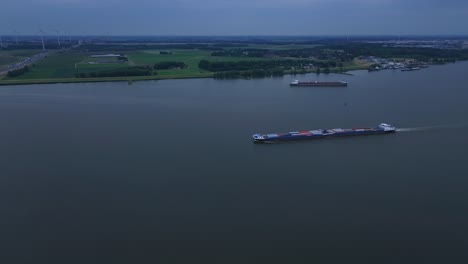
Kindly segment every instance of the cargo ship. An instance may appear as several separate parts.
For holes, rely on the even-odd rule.
[[[291,81],[290,86],[314,86],[318,87],[325,86],[347,86],[348,84],[348,83],[343,81],[327,82],[311,81],[307,82],[303,82],[296,80],[292,82]]]
[[[301,131],[297,131],[286,133],[280,134],[276,133],[270,134],[254,134],[253,139],[255,143],[266,143],[282,141],[325,138],[331,137],[348,136],[366,135],[377,134],[392,133],[396,131],[396,129],[394,126],[384,123],[382,123],[376,127],[372,128],[359,128],[343,129],[339,128],[331,129],[321,129]]]

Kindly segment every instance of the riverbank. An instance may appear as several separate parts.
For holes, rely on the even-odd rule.
[[[110,77],[88,78],[69,78],[47,79],[31,79],[9,80],[0,80],[0,86],[13,85],[19,85],[42,84],[69,83],[87,83],[110,82],[128,82],[150,80],[176,79],[181,79],[212,78],[214,73],[200,73],[198,74],[175,75],[173,76],[169,75],[161,76],[153,75],[155,76],[143,76],[121,77]]]
[[[124,53],[128,61],[123,63],[111,63],[107,60],[104,64],[92,56],[99,53],[106,53],[101,51],[96,52],[77,50],[56,52],[52,53],[43,60],[31,66],[29,71],[21,76],[0,78],[0,85],[50,84],[55,83],[80,83],[103,82],[140,81],[145,80],[179,79],[196,78],[208,78],[215,77],[219,70],[208,70],[199,67],[200,61],[205,60],[214,63],[224,63],[229,65],[235,62],[251,63],[260,62],[266,63],[273,60],[280,61],[294,60],[298,58],[252,57],[212,56],[212,51],[204,50],[185,50],[175,49],[163,54],[160,50],[132,50]],[[152,75],[138,76],[106,77],[91,77],[99,76],[99,72],[114,71],[127,67],[151,67],[156,62],[179,62],[184,63],[186,67],[174,69],[153,70]],[[351,70],[364,69],[367,65],[353,61],[340,65],[343,67],[320,67],[319,73],[344,73]],[[302,65],[299,61],[297,65],[289,65],[280,67],[284,74],[298,74],[315,73],[317,68],[311,65]],[[241,65],[241,71],[246,73],[243,78],[255,78],[253,73],[251,77],[248,72],[256,70],[266,70],[271,71],[270,67],[258,67]],[[324,62],[318,61],[321,66]],[[116,52],[109,50],[108,53]],[[271,72],[264,75],[269,76]]]
[[[137,81],[154,80],[177,79],[186,79],[209,78],[213,78],[214,74],[213,72],[206,72],[202,73],[186,74],[162,75],[143,76],[121,77],[107,77],[85,78],[60,78],[38,79],[14,79],[0,80],[0,86],[13,85],[47,84],[64,83],[87,83],[110,82],[130,82]],[[367,69],[367,67],[352,66],[354,67],[348,67],[345,69],[330,69],[329,73],[341,74],[348,75],[352,75],[350,71]],[[304,74],[315,73],[315,70],[303,70],[299,71],[289,71],[285,72],[285,75],[294,74]],[[329,74],[327,73],[321,72],[320,74]]]

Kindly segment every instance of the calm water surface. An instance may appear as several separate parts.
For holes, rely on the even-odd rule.
[[[294,79],[317,79],[316,75],[250,80],[219,80],[205,79],[150,81],[133,83],[60,84],[0,87],[0,263],[359,263],[464,263],[468,257],[468,63],[458,63],[411,72],[388,71],[376,72],[354,72],[354,76],[338,75],[319,75],[319,80],[344,80],[351,83],[347,88],[292,88],[287,84]],[[387,122],[408,130],[397,134],[262,145],[252,144],[251,134],[322,128],[374,126],[381,122]]]

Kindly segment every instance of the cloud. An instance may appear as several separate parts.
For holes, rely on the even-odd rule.
[[[299,0],[1,0],[0,17],[0,25],[14,25],[20,32],[36,32],[39,25],[45,28],[63,28],[81,34],[101,34],[106,31],[112,34],[192,34],[276,34],[280,35],[297,34],[413,34],[417,33],[444,34],[468,33],[462,25],[468,24],[468,1],[462,0]]]
[[[395,0],[234,0],[236,1],[228,0],[175,0],[174,2],[184,5],[193,5],[200,6],[205,8],[216,7],[233,8],[231,7],[244,8],[256,8],[260,7],[269,8],[299,8],[307,6],[311,7],[319,5],[353,4],[367,4],[374,5],[384,3],[389,3]]]

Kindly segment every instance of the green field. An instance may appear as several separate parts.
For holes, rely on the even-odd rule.
[[[20,58],[12,56],[0,56],[0,66],[6,66],[17,62],[21,60]]]
[[[172,51],[171,50],[172,54],[159,54],[159,51],[153,51],[139,51],[128,54],[129,62],[135,65],[152,65],[156,63],[168,61],[172,61],[183,62],[187,65],[187,68],[178,70],[160,70],[156,73],[159,75],[187,74],[197,74],[207,72],[198,68],[198,64],[201,59],[205,57],[210,55],[207,51],[189,50],[178,50]]]
[[[41,50],[0,50],[0,56],[12,56],[25,57],[29,57],[39,53],[43,51]]]
[[[195,75],[187,74],[176,74],[172,75],[168,74],[163,76],[156,75],[154,76],[137,76],[129,78],[130,77],[112,77],[90,78],[64,78],[42,79],[4,79],[0,81],[0,85],[13,85],[36,84],[59,83],[74,83],[83,82],[81,83],[90,82],[117,82],[122,81],[126,82],[131,80],[134,81],[152,80],[167,79],[172,79],[195,78],[209,78],[213,77],[213,73],[200,73]]]
[[[99,71],[110,70],[122,67],[127,67],[128,65],[123,63],[109,64],[86,64],[90,61],[93,61],[89,54],[74,52],[69,52],[67,53],[59,53],[53,54],[41,61],[35,64],[29,72],[21,76],[13,78],[5,78],[8,79],[28,80],[37,79],[44,79],[67,78],[74,78],[76,73],[87,73]]]
[[[135,80],[159,79],[182,78],[212,77],[214,73],[198,68],[200,60],[217,61],[241,61],[264,60],[276,60],[279,58],[235,57],[231,57],[211,56],[212,51],[206,50],[165,50],[163,51],[170,51],[170,54],[160,54],[160,50],[138,50],[122,52],[120,51],[91,52],[79,51],[67,51],[50,54],[48,57],[36,63],[27,74],[12,78],[4,78],[0,80],[0,84],[40,83],[61,82],[73,82]],[[188,67],[181,69],[159,70],[151,76],[125,77],[87,78],[76,78],[77,74],[83,73],[87,74],[113,70],[124,67],[153,65],[162,62],[184,62]],[[13,55],[17,56],[21,55],[26,56],[31,56],[39,51],[19,50],[17,51],[0,51],[0,58],[10,64],[9,58]],[[112,53],[119,54],[123,53],[128,57],[128,62],[122,63],[115,58],[92,58],[91,55],[99,54]],[[312,47],[305,45],[261,45],[251,47],[253,48],[286,49]],[[362,66],[355,62],[349,62],[344,65],[344,70],[348,70],[362,68]],[[340,71],[343,69],[329,69],[333,71]]]
[[[59,53],[53,54],[41,61],[35,64],[31,71],[21,76],[13,78],[7,78],[4,80],[18,80],[51,79],[75,78],[76,74],[83,73],[87,73],[111,70],[131,66],[139,66],[152,65],[160,62],[171,61],[184,62],[188,68],[177,70],[161,70],[157,71],[157,75],[169,78],[180,75],[181,77],[188,76],[195,76],[199,75],[205,77],[208,72],[199,68],[198,64],[202,59],[213,61],[230,61],[253,60],[255,58],[238,57],[210,57],[211,51],[193,50],[171,50],[172,54],[159,54],[159,50],[146,50],[144,51],[137,51],[129,52],[125,54],[129,58],[129,63],[118,63],[116,58],[90,58],[95,53],[75,52]],[[103,61],[115,61],[116,63],[88,64],[90,62],[101,62]]]
[[[28,57],[30,57],[41,52],[40,50],[0,50],[0,67],[10,65],[19,62]]]
[[[56,78],[60,78],[73,77],[75,73],[74,64],[82,60],[82,55],[78,54],[65,54],[60,53],[56,54],[52,54],[43,60],[34,65],[31,70],[25,74],[13,79],[37,79]]]
[[[321,45],[297,45],[291,44],[289,45],[249,45],[249,48],[260,49],[279,50],[283,50],[302,49],[308,49],[316,47]]]
[[[129,61],[137,65],[151,65],[155,63],[169,61],[173,61],[184,62],[188,67],[184,69],[176,70],[159,70],[157,73],[162,76],[168,75],[169,76],[181,74],[181,75],[190,74],[199,74],[208,73],[208,71],[203,70],[198,67],[198,65],[201,60],[218,61],[232,61],[255,60],[264,59],[262,58],[234,57],[214,57],[209,54],[213,53],[211,51],[197,50],[171,50],[172,54],[159,54],[159,50],[149,50],[147,51],[139,51],[128,54]]]

